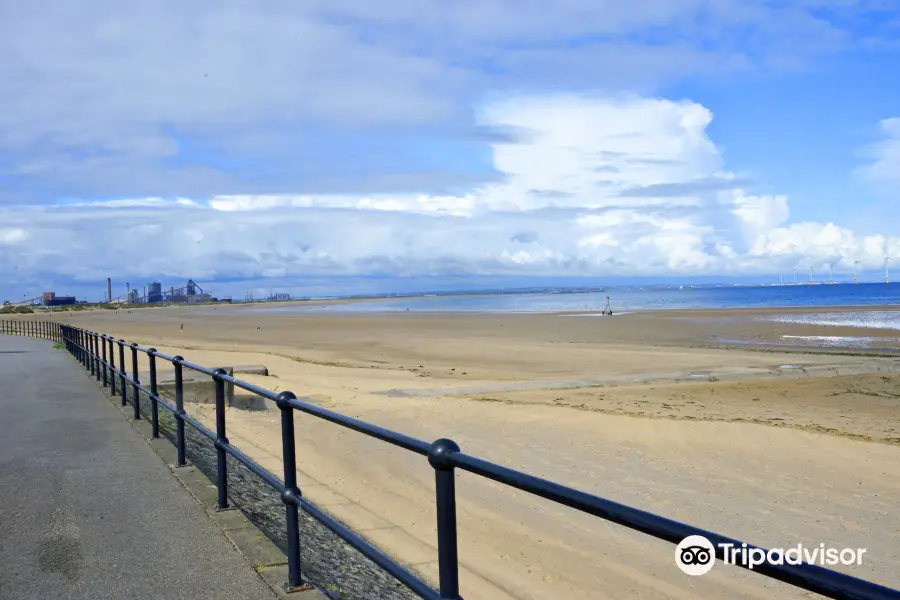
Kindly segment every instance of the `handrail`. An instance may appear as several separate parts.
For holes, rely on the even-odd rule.
[[[300,562],[299,508],[311,516],[416,594],[430,600],[459,600],[455,482],[457,468],[675,544],[689,536],[701,535],[714,545],[716,558],[723,559],[726,551],[720,544],[742,546],[743,542],[524,473],[462,452],[454,441],[442,438],[430,443],[314,405],[290,392],[277,393],[230,376],[223,369],[214,369],[102,334],[54,322],[0,320],[0,333],[46,338],[61,344],[115,396],[118,382],[122,405],[127,405],[129,386],[135,419],[141,419],[139,393],[145,393],[150,400],[153,438],[159,438],[158,406],[170,412],[176,421],[177,466],[185,466],[185,422],[213,443],[217,453],[218,508],[228,508],[228,475],[226,455],[230,455],[279,493],[286,510],[289,572],[288,590],[306,589]],[[439,590],[432,589],[416,575],[302,496],[297,486],[293,410],[306,413],[426,457],[435,472],[439,579]],[[225,418],[225,383],[275,402],[281,413],[284,477],[283,481],[228,442]],[[832,598],[842,600],[899,600],[900,591],[812,564],[775,564],[764,562],[753,567],[753,572]],[[183,368],[209,375],[215,384],[216,431],[212,431],[183,411]],[[171,363],[175,371],[175,405],[157,395],[156,359]],[[149,388],[139,380],[137,353],[147,354],[150,364]],[[126,370],[125,349],[131,350],[131,374]],[[735,563],[738,567],[749,569],[747,564]],[[116,345],[120,360],[116,366]],[[748,551],[759,547],[747,544]]]

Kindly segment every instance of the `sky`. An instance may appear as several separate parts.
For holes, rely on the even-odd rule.
[[[40,0],[32,3],[0,2],[0,299],[21,299],[48,290],[100,300],[111,276],[116,294],[156,279],[177,287],[190,277],[218,295],[286,291],[301,295],[402,291],[552,281],[697,280],[716,278],[770,281],[795,270],[877,277],[887,257],[900,255],[900,4],[881,0],[540,0],[224,1],[216,3]]]

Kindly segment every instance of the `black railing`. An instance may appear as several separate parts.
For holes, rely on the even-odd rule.
[[[688,536],[701,535],[713,544],[717,558],[725,559],[724,545],[741,548],[742,542],[527,474],[463,453],[455,442],[444,438],[430,443],[319,407],[286,391],[277,393],[231,377],[222,369],[213,369],[186,361],[182,356],[171,356],[113,337],[53,322],[12,320],[0,322],[0,333],[46,338],[61,344],[116,396],[117,383],[123,407],[128,403],[127,390],[130,384],[134,419],[141,419],[139,395],[142,391],[150,399],[153,438],[159,437],[159,405],[174,415],[176,427],[177,466],[185,466],[185,422],[214,443],[217,459],[218,508],[228,508],[228,472],[226,455],[232,456],[278,492],[286,512],[287,556],[289,568],[288,590],[308,587],[303,578],[300,559],[299,508],[303,510],[419,596],[431,600],[459,600],[455,480],[457,468],[676,544]],[[439,590],[434,590],[421,579],[327,513],[305,499],[297,484],[293,411],[298,410],[426,457],[435,473],[439,578]],[[227,383],[274,402],[280,410],[284,476],[283,481],[230,444],[226,434],[225,387]],[[900,600],[900,591],[811,564],[777,564],[765,562],[752,568],[754,572],[830,598],[852,600]],[[215,433],[184,412],[183,398],[183,368],[208,375],[215,383]],[[175,402],[174,406],[157,394],[156,359],[172,363],[175,375]],[[149,362],[149,389],[138,380],[138,353],[147,354]],[[125,348],[131,349],[131,375],[126,371]],[[733,566],[749,569],[747,565],[738,563]],[[759,547],[747,544],[748,551]],[[116,346],[119,363],[115,364]]]

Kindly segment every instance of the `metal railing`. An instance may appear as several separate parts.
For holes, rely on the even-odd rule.
[[[430,443],[316,406],[290,392],[276,393],[230,376],[222,369],[214,369],[191,363],[180,356],[171,356],[111,336],[53,322],[14,320],[0,322],[0,333],[46,338],[61,344],[102,384],[109,387],[113,396],[120,394],[122,407],[127,405],[130,386],[134,420],[142,418],[139,399],[141,391],[150,398],[153,438],[159,438],[159,405],[174,415],[176,425],[177,466],[185,466],[185,422],[214,443],[217,459],[218,509],[228,508],[228,471],[226,458],[229,454],[277,491],[285,508],[289,577],[286,587],[289,591],[309,588],[302,576],[300,557],[299,508],[303,510],[420,597],[432,600],[460,600],[457,545],[455,469],[460,469],[676,544],[690,535],[705,536],[714,546],[717,559],[725,559],[724,543],[740,548],[743,542],[526,474],[464,453],[454,441],[442,438]],[[439,583],[439,590],[434,590],[420,578],[326,512],[306,500],[297,484],[293,411],[306,413],[426,457],[435,474]],[[274,402],[280,410],[284,476],[282,481],[228,442],[225,415],[226,382]],[[830,598],[852,600],[900,600],[900,591],[811,564],[778,564],[765,562],[752,568],[754,572]],[[210,376],[215,384],[215,431],[211,431],[184,411],[183,374],[184,368]],[[158,396],[156,359],[172,363],[175,375],[175,405]],[[146,354],[149,362],[149,389],[138,378],[138,353]],[[131,376],[125,361],[126,347],[131,354]],[[748,552],[759,547],[747,544]],[[736,567],[750,568],[737,562]]]

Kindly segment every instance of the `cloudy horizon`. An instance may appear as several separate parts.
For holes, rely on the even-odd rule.
[[[107,277],[140,286],[157,279],[176,286],[190,278],[221,295],[276,289],[303,295],[331,295],[345,293],[408,291],[420,282],[439,288],[469,282],[577,281],[752,279],[766,281],[794,271],[879,273],[887,257],[900,256],[900,84],[884,78],[899,53],[900,12],[872,2],[805,1],[788,8],[770,1],[602,3],[532,3],[519,9],[503,1],[446,5],[395,0],[371,9],[350,3],[226,3],[213,12],[166,1],[152,7],[96,0],[77,10],[49,0],[39,9],[0,9],[0,89],[0,182],[0,296],[13,300],[49,289],[100,298]]]

